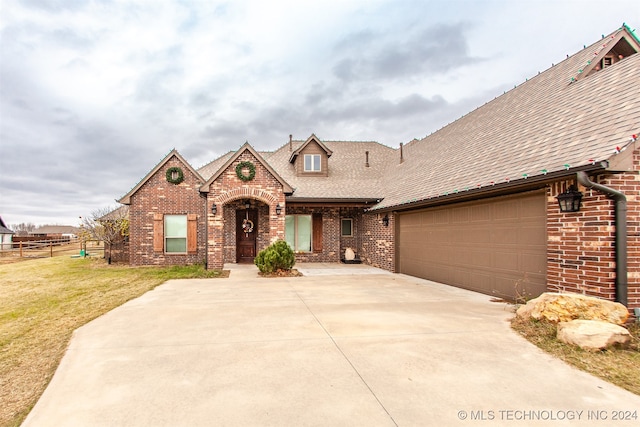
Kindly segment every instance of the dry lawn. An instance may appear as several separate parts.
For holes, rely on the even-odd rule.
[[[95,318],[150,290],[169,279],[204,277],[225,277],[229,272],[207,271],[200,266],[156,268],[132,268],[125,266],[109,266],[101,259],[83,259],[61,256],[0,265],[0,403],[0,426],[18,426],[31,409],[48,384],[64,353],[74,330]]]
[[[530,319],[525,320],[516,316],[512,321],[512,327],[520,334],[546,352],[584,371],[610,382],[635,394],[640,395],[640,325],[636,323],[628,327],[633,337],[631,345],[627,349],[613,348],[603,351],[594,352],[583,350],[579,347],[565,344],[556,339],[556,324],[545,321],[538,321]]]

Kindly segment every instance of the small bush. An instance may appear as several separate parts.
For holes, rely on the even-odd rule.
[[[284,240],[278,240],[263,250],[259,252],[254,261],[260,272],[269,274],[281,270],[290,271],[295,263],[295,257],[293,252],[289,245]]]

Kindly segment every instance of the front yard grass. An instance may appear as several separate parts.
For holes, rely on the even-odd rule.
[[[516,316],[511,323],[514,330],[546,352],[574,366],[579,369],[610,382],[635,394],[640,395],[640,325],[636,323],[628,327],[632,337],[632,341],[628,349],[612,348],[603,351],[588,351],[572,345],[568,345],[557,340],[556,335],[557,324],[546,321],[539,321],[532,319],[523,319]]]
[[[202,266],[176,267],[147,267],[133,268],[126,266],[107,265],[102,259],[59,257],[39,259],[0,265],[0,403],[0,426],[18,426],[35,404],[51,379],[67,347],[74,330],[90,321],[130,300],[139,296],[170,279],[190,278],[226,277],[227,272],[205,270]]]

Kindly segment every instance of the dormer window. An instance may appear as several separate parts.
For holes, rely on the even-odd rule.
[[[294,165],[297,176],[315,177],[327,177],[329,173],[329,165],[328,158],[332,155],[332,151],[313,134],[292,153],[288,161]]]
[[[321,154],[304,154],[304,172],[321,172]]]

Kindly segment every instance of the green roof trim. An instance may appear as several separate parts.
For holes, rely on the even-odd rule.
[[[636,41],[636,42],[640,43],[640,37],[638,37],[635,33],[635,29],[631,29],[626,23],[623,23],[623,28],[625,28],[632,36]]]

